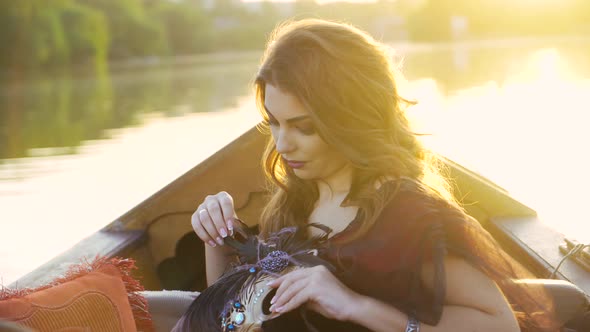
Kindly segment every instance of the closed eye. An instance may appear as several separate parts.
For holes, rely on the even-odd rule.
[[[303,134],[308,136],[312,135],[316,133],[316,131],[313,125],[309,125],[307,126],[298,126],[297,129]]]

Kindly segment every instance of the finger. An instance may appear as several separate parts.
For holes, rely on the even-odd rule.
[[[210,236],[203,226],[200,218],[199,215],[204,208],[201,204],[196,210],[191,217],[191,224],[195,232],[202,241],[208,243],[210,246],[215,247],[216,245],[215,241]]]
[[[293,271],[289,273],[282,277],[280,278],[284,279],[278,284],[278,288],[273,299],[271,299],[271,304],[274,304],[273,300],[275,301],[280,298],[281,298],[284,292],[293,284],[301,280],[305,280],[305,274],[299,272],[305,269],[301,270]]]
[[[279,287],[284,280],[285,280],[285,276],[282,276],[278,278],[270,281],[270,282],[267,283],[267,286],[270,286],[271,288],[275,288]]]
[[[237,217],[232,196],[228,193],[223,191],[219,193],[220,197],[220,204],[223,216],[230,234],[233,235],[233,223],[232,219]]]
[[[293,297],[287,302],[282,306],[275,306],[274,311],[277,312],[282,313],[291,311],[305,304],[310,298],[310,292],[307,288],[303,287],[299,292],[295,293]]]
[[[218,199],[215,197],[208,200],[206,204],[207,208],[207,211],[217,230],[218,234],[220,234],[223,239],[228,235],[225,222]]]
[[[275,304],[273,303],[277,301],[275,300],[278,299],[289,286],[291,284],[295,281],[294,280],[288,279],[284,279],[279,283],[278,283],[276,287],[277,289],[274,296],[271,300],[271,304]],[[274,288],[270,282],[268,285]]]
[[[198,217],[197,212],[195,212],[191,218],[191,222],[193,229],[197,235],[203,242],[208,243],[211,247],[215,247],[217,245],[215,241],[211,238],[207,232],[203,227],[199,218]]]
[[[286,280],[293,278],[297,278],[301,276],[302,272],[306,270],[306,268],[302,268],[300,269],[294,270],[282,276],[267,283],[267,285],[273,288],[281,287],[279,286]],[[305,273],[302,274],[305,275]]]
[[[275,308],[280,308],[290,301],[293,297],[304,289],[307,284],[307,280],[301,279],[293,283],[278,296],[275,296],[271,301],[272,306],[271,307],[271,312]]]
[[[203,209],[201,210],[200,210],[198,215],[201,221],[201,224],[207,232],[211,238],[215,240],[219,245],[223,245],[223,241],[219,234],[218,233],[217,229],[210,216],[207,210],[208,209]]]

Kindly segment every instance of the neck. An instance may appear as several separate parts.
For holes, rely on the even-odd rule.
[[[352,178],[353,170],[350,165],[346,165],[332,174],[330,177],[321,180],[315,181],[319,192],[319,201],[333,200],[342,197],[342,199],[349,193],[352,182]]]

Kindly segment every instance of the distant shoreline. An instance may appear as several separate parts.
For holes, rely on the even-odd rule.
[[[391,41],[384,41],[384,43],[392,47],[394,51],[401,53],[409,53],[426,52],[438,50],[450,49],[458,47],[463,48],[498,48],[542,45],[555,42],[560,43],[568,43],[577,42],[590,43],[590,35],[563,35],[561,36],[538,37],[499,38],[489,39],[466,39],[453,41],[435,42],[414,42],[405,40]],[[241,51],[228,51],[188,55],[170,56],[162,57],[158,56],[117,60],[109,62],[110,69],[127,69],[166,66],[170,65],[177,66],[214,63],[249,61],[257,61],[262,54],[263,50],[253,50]]]
[[[426,42],[402,40],[382,41],[393,48],[394,54],[422,53],[445,50],[458,50],[544,46],[555,43],[560,45],[574,43],[590,43],[590,35],[555,35],[557,36],[495,38],[485,39],[472,39],[466,38],[453,41],[438,41]],[[223,51],[188,55],[166,56],[151,56],[122,59],[108,61],[106,68],[111,74],[115,74],[119,71],[130,71],[162,67],[183,67],[187,66],[232,63],[249,63],[258,62],[263,53],[262,49]],[[95,76],[95,69],[87,64],[75,64],[67,66],[39,70],[38,73],[54,73],[59,77],[61,72],[68,72],[91,76]],[[0,74],[10,72],[10,69],[0,69]]]

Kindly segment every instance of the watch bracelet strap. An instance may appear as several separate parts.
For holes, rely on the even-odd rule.
[[[419,332],[420,328],[420,326],[419,322],[414,316],[410,315],[408,317],[408,322],[406,327],[405,332]]]

